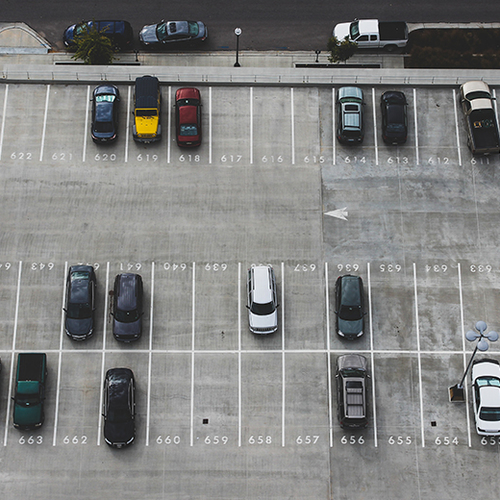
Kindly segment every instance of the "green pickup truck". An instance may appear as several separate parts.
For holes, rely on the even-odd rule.
[[[44,418],[45,383],[47,375],[46,353],[19,353],[18,355],[15,388],[13,422],[14,427],[25,430],[37,428],[42,426]]]

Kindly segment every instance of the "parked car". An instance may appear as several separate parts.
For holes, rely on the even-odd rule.
[[[258,334],[268,334],[276,332],[278,327],[278,320],[277,307],[278,307],[275,275],[272,266],[268,265],[259,265],[251,267],[248,271],[247,288],[247,305],[249,317],[249,328],[251,332]]]
[[[357,87],[341,87],[338,92],[337,101],[337,138],[341,143],[350,144],[358,144],[362,142],[364,137],[363,115],[364,113],[364,99],[362,90]]]
[[[118,113],[120,98],[119,91],[117,87],[113,85],[100,85],[94,89],[92,96],[92,108],[91,135],[94,142],[99,143],[104,143],[113,142],[117,137]]]
[[[365,314],[364,307],[364,289],[362,280],[359,276],[346,275],[338,278],[336,282],[336,330],[339,335],[349,340],[355,339],[361,337],[364,331],[364,318]]]
[[[141,337],[142,331],[143,301],[143,281],[140,275],[132,273],[124,273],[116,276],[114,281],[113,302],[112,312],[113,316],[113,334],[116,339],[120,341],[129,342],[137,340]]]
[[[337,357],[336,377],[337,381],[337,395],[338,417],[341,428],[363,428],[368,425],[367,410],[367,380],[368,376],[367,365],[367,361],[364,356],[356,354],[350,354]]]
[[[201,108],[201,98],[199,90],[195,88],[181,88],[176,91],[175,100],[176,136],[178,146],[183,147],[195,147],[201,144],[202,131]]]
[[[382,129],[382,136],[385,143],[395,145],[405,143],[407,139],[408,124],[407,115],[407,101],[404,93],[399,91],[387,91],[382,94],[381,99]]]
[[[136,78],[135,82],[134,99],[134,108],[133,113],[134,117],[133,128],[133,137],[136,142],[147,143],[145,144],[161,140],[161,95],[160,86],[158,78],[146,74],[145,76]]]
[[[145,46],[150,46],[155,47],[167,44],[173,44],[183,42],[201,42],[206,40],[208,36],[208,30],[205,24],[200,21],[168,21],[162,20],[160,23],[144,26],[139,33],[139,40]]]
[[[116,21],[85,21],[69,26],[65,31],[63,35],[63,41],[65,46],[70,49],[76,48],[75,37],[81,34],[95,26],[98,32],[102,32],[106,36],[110,38],[115,48],[119,50],[124,50],[130,47],[133,41],[133,31],[129,22],[120,20]]]
[[[473,362],[471,374],[474,412],[476,428],[478,434],[484,436],[500,436],[500,365],[497,360],[484,358]]]
[[[65,330],[67,335],[74,340],[84,340],[93,335],[95,306],[95,294],[96,278],[93,266],[81,265],[69,267],[66,283],[65,316]]]
[[[135,427],[135,380],[133,372],[128,368],[112,368],[107,371],[104,383],[103,406],[104,428],[104,439],[108,445],[118,448],[122,448],[134,442],[136,430]]]

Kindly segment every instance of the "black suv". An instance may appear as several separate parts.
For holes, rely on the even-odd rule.
[[[382,94],[381,99],[382,129],[382,134],[384,142],[388,144],[402,144],[406,142],[407,138],[408,123],[407,116],[407,101],[403,92],[397,91],[387,91]]]
[[[104,383],[103,406],[104,428],[104,437],[107,444],[117,448],[121,448],[130,444],[135,440],[135,381],[133,372],[128,368],[112,368],[107,371]]]
[[[113,307],[112,311],[113,317],[113,334],[116,339],[121,341],[130,342],[139,339],[142,333],[143,297],[143,283],[141,275],[130,273],[124,273],[116,276],[114,284],[113,299]]]
[[[74,340],[84,340],[90,337],[93,333],[94,325],[95,303],[95,294],[96,278],[93,266],[82,265],[70,266],[66,282],[65,317],[65,328],[66,334]]]
[[[120,20],[113,21],[100,20],[96,21],[85,21],[69,26],[65,31],[63,35],[64,46],[71,50],[76,50],[75,36],[76,37],[95,27],[97,31],[103,34],[110,39],[114,47],[119,50],[125,50],[130,47],[133,41],[133,31],[129,22]]]
[[[351,340],[362,336],[364,329],[364,292],[362,279],[358,276],[346,275],[338,278],[336,282],[336,330],[339,335],[347,339]]]
[[[338,357],[336,370],[337,388],[338,417],[341,428],[363,428],[368,425],[367,412],[367,380],[368,376],[367,365],[367,361],[364,356],[356,354],[349,354]]]

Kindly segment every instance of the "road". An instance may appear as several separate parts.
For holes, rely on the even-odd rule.
[[[243,32],[240,38],[240,49],[245,50],[324,50],[328,38],[335,23],[365,17],[373,17],[385,20],[404,20],[408,22],[489,22],[500,21],[500,4],[487,0],[472,2],[468,0],[455,0],[411,2],[407,0],[396,5],[386,2],[359,1],[353,8],[350,2],[315,1],[297,0],[293,2],[256,0],[250,3],[221,0],[216,3],[194,0],[189,3],[189,7],[180,3],[168,5],[168,9],[159,0],[143,0],[138,8],[137,2],[132,0],[110,0],[106,2],[87,2],[54,0],[50,2],[3,0],[2,5],[2,21],[23,21],[42,34],[55,46],[62,50],[62,33],[67,26],[83,19],[99,19],[108,18],[129,20],[136,33],[146,24],[151,24],[166,18],[174,20],[186,18],[204,21],[209,27],[209,40],[203,50],[226,50],[234,48],[235,40],[234,29],[239,26]]]

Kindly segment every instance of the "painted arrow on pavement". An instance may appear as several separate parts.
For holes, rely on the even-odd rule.
[[[344,207],[344,208],[331,211],[325,213],[325,215],[335,217],[346,221],[348,216],[347,207]]]

